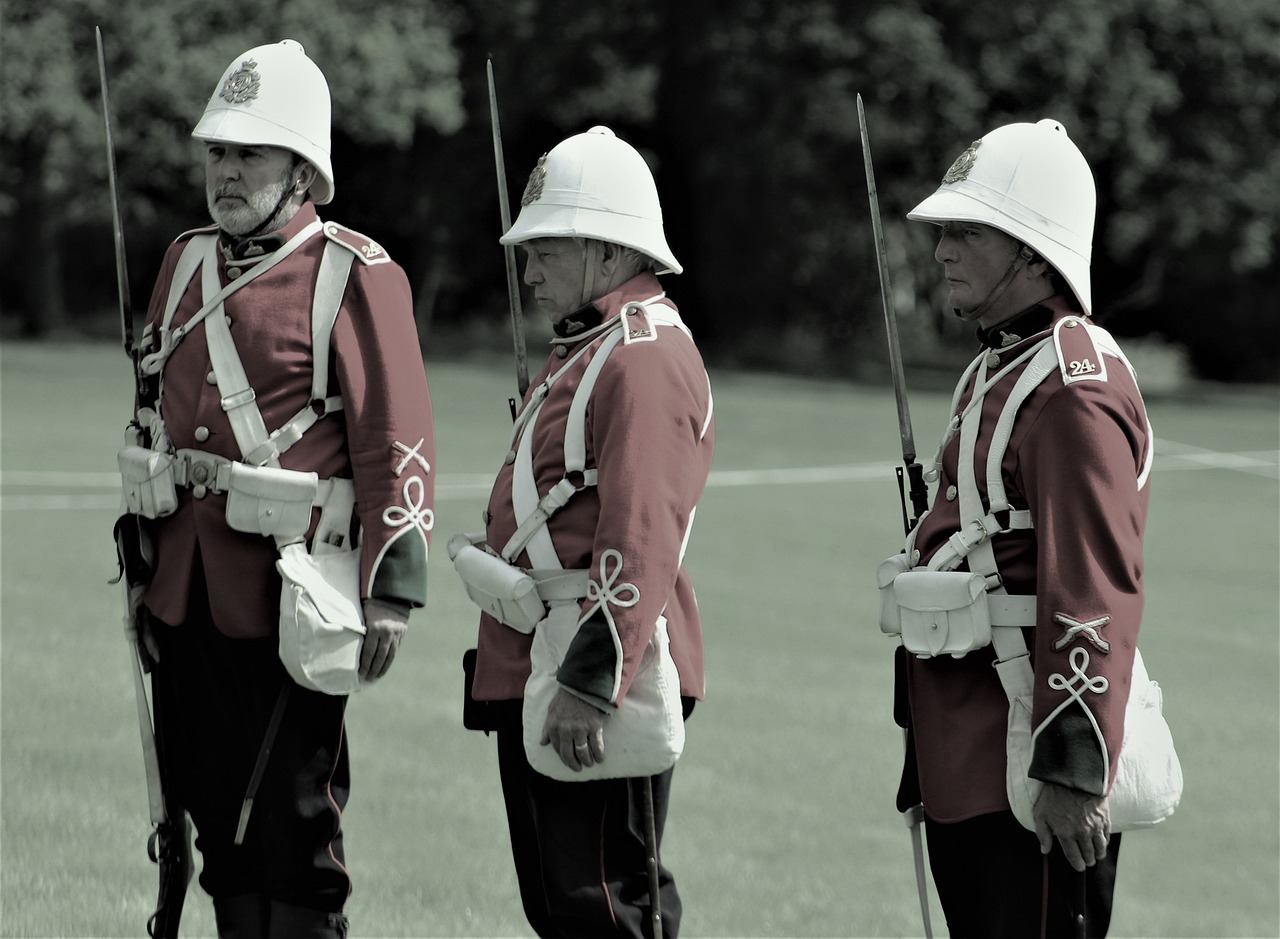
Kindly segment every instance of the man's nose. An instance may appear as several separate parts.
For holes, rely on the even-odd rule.
[[[239,160],[230,156],[225,156],[214,160],[214,172],[219,178],[226,179],[237,179],[240,177],[242,168]]]
[[[935,260],[941,263],[956,260],[956,255],[954,249],[953,238],[949,234],[945,233],[940,236],[934,255]]]

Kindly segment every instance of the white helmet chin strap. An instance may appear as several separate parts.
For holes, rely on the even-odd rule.
[[[599,240],[592,238],[586,238],[585,243],[583,289],[580,307],[585,307],[590,304],[596,299],[594,289],[596,274],[603,246]]]

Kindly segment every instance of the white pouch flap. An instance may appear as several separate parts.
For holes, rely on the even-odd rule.
[[[986,599],[986,579],[978,573],[913,570],[899,574],[893,581],[893,589],[900,611],[903,643],[909,651],[923,658],[946,654],[960,657],[970,651],[987,646],[991,641],[991,624]]]
[[[303,472],[279,468],[253,466],[239,462],[232,462],[226,504],[226,522],[234,530],[286,539],[302,538],[310,527],[311,515],[318,491],[318,475],[314,472]]]

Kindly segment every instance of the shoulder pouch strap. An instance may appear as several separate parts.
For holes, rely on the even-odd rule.
[[[516,532],[500,552],[510,563],[524,550],[528,550],[531,563],[535,569],[558,569],[562,566],[545,525],[547,519],[561,509],[577,491],[597,484],[598,470],[586,468],[585,436],[587,408],[597,380],[610,354],[620,342],[652,341],[653,327],[660,324],[688,330],[676,312],[668,306],[647,302],[626,304],[616,323],[595,346],[596,351],[586,368],[572,400],[565,429],[564,446],[565,476],[543,497],[539,499],[532,470],[532,436],[536,415],[551,383],[592,346],[582,349],[546,383],[524,426],[516,450],[516,460],[513,466],[512,500],[516,518],[523,519]],[[631,329],[632,310],[644,317],[638,329]]]
[[[585,411],[599,374],[610,353],[623,338],[624,328],[613,328],[600,340],[574,394],[565,429],[565,476],[543,497],[539,500],[532,469],[532,442],[536,413],[532,415],[516,448],[516,459],[513,469],[512,500],[516,517],[524,520],[502,551],[503,557],[512,562],[523,550],[528,550],[531,564],[538,569],[558,569],[562,567],[545,524],[580,488],[596,484],[597,471],[585,471]],[[575,473],[581,478],[576,481],[570,478]]]
[[[220,314],[207,318],[206,331],[211,360],[222,397],[222,406],[227,413],[246,464],[277,466],[279,455],[295,444],[320,416],[341,409],[341,398],[327,398],[328,370],[331,333],[345,291],[353,256],[336,245],[328,244],[322,256],[312,307],[313,373],[313,402],[322,402],[323,413],[310,403],[273,433],[268,433],[224,317]],[[205,263],[204,293],[216,286],[216,263]]]
[[[313,372],[311,402],[270,435],[269,441],[276,454],[284,452],[301,438],[305,432],[323,416],[342,410],[343,406],[341,395],[328,396],[328,383],[332,332],[344,295],[354,260],[354,254],[331,242],[326,245],[319,268],[312,305],[312,338]]]

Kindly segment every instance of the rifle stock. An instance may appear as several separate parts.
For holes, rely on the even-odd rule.
[[[896,400],[903,460],[903,466],[897,469],[904,528],[908,533],[928,508],[928,489],[923,477],[923,468],[917,460],[907,397],[906,386],[886,249],[863,103],[859,93],[856,100],[871,216],[876,247],[877,262],[888,345],[889,359]],[[908,496],[912,514],[908,515]]]

